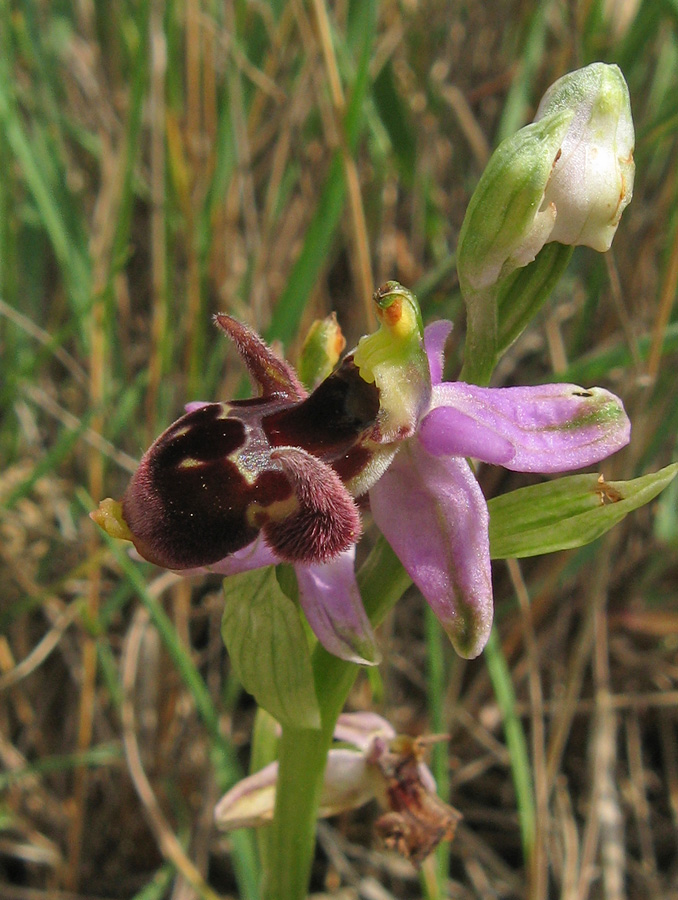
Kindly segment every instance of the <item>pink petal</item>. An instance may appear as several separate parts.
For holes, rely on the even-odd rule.
[[[366,752],[377,735],[391,741],[396,736],[396,732],[390,723],[378,714],[370,711],[361,711],[352,713],[342,713],[338,718],[334,731],[334,739],[350,744]]]
[[[207,566],[186,570],[180,570],[179,575],[186,576],[211,573],[226,576],[237,574],[281,562],[280,558],[270,549],[260,534],[254,541],[242,549],[231,554],[216,563]]]
[[[517,471],[548,473],[581,468],[605,458],[628,443],[630,435],[630,424],[620,400],[613,394],[601,388],[584,389],[572,384],[554,384],[530,387],[484,388],[459,382],[440,384],[434,388],[431,411],[424,417],[418,432],[422,443],[433,454],[473,457]]]
[[[433,385],[439,384],[442,380],[442,376],[444,364],[444,350],[446,341],[453,327],[452,321],[444,320],[438,320],[426,326],[424,334],[424,347],[428,357],[431,375],[431,380]]]
[[[334,655],[360,664],[375,665],[381,660],[372,629],[364,609],[354,573],[355,547],[351,548],[326,564],[297,564],[295,568],[299,590],[299,602],[314,633],[326,650]]]
[[[210,405],[210,401],[191,401],[184,405],[185,413],[189,413],[206,406]]]
[[[493,616],[487,505],[474,475],[464,459],[433,456],[414,438],[402,447],[388,470],[370,491],[371,508],[376,523],[401,560],[404,567],[435,612],[460,655],[471,659],[480,653],[488,638]]]

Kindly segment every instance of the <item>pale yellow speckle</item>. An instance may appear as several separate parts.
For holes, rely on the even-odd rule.
[[[198,468],[205,465],[204,461],[199,460],[191,457],[186,457],[177,464],[177,468],[182,469],[189,469]]]
[[[246,511],[246,519],[248,524],[253,527],[260,527],[267,521],[281,522],[296,512],[299,505],[296,496],[293,495],[284,500],[275,501],[265,505],[255,501],[249,504]]]

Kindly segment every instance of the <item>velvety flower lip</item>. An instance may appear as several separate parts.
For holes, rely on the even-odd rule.
[[[290,563],[318,563],[331,560],[357,542],[362,529],[355,486],[369,470],[373,451],[363,445],[375,429],[382,407],[379,387],[363,379],[349,356],[308,393],[292,367],[272,350],[250,327],[222,313],[214,321],[232,339],[259,392],[248,400],[208,403],[199,400],[187,405],[185,414],[165,430],[144,454],[117,508],[114,501],[95,513],[95,521],[129,537],[142,557],[163,567],[179,571],[209,565],[248,546],[261,533],[279,558]]]
[[[430,404],[420,420],[416,433],[402,444],[388,470],[369,491],[373,518],[442,624],[459,654],[470,659],[482,652],[490,632],[493,614],[487,504],[466,457],[470,457],[518,471],[550,474],[585,467],[604,458],[624,446],[630,439],[630,424],[620,399],[602,388],[585,389],[572,384],[554,384],[531,387],[485,388],[467,384],[442,381],[444,346],[452,324],[440,320],[427,327],[423,336],[433,382]]]

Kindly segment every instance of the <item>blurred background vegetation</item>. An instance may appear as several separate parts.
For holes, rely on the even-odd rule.
[[[369,298],[376,285],[393,277],[417,291],[426,318],[454,319],[448,375],[459,372],[465,322],[453,262],[465,206],[493,146],[531,118],[543,90],[563,73],[597,59],[620,64],[629,84],[637,131],[635,196],[607,256],[579,249],[550,303],[499,364],[494,384],[568,380],[608,387],[623,397],[635,427],[631,447],[603,465],[606,478],[630,478],[676,459],[678,328],[674,306],[678,285],[678,5],[676,0],[203,0],[0,0],[0,896],[4,899],[257,897],[258,872],[251,835],[218,836],[211,820],[215,800],[246,769],[254,708],[229,671],[219,632],[222,599],[218,581],[181,582],[105,543],[86,515],[96,500],[120,496],[142,450],[194,399],[228,399],[247,390],[240,364],[211,323],[212,313],[225,310],[255,326],[293,360],[310,321],[335,309],[349,344],[370,329]],[[322,825],[312,888],[336,897],[678,898],[678,495],[674,488],[591,547],[495,569],[498,631],[491,653],[470,664],[457,660],[416,594],[408,595],[379,633],[385,659],[378,676],[359,680],[351,707],[379,709],[405,733],[448,732],[433,761],[441,790],[466,817],[454,843],[426,866],[421,877],[372,840],[372,808]],[[528,478],[486,468],[480,474],[488,497],[528,482]],[[538,827],[535,847],[524,857],[517,808],[527,802]],[[517,802],[513,777],[520,769],[528,790]]]

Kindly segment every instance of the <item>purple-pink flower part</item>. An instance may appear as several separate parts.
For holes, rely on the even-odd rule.
[[[216,322],[235,343],[261,394],[255,398],[227,403],[194,402],[147,450],[120,504],[106,499],[92,517],[113,536],[130,538],[143,558],[187,575],[206,571],[227,575],[285,561],[295,566],[301,606],[320,643],[331,653],[356,662],[373,664],[380,658],[354,575],[354,554],[362,524],[355,498],[368,492],[373,518],[444,627],[458,652],[469,659],[480,653],[490,633],[493,612],[487,505],[468,458],[524,472],[553,473],[589,466],[627,444],[631,428],[620,400],[606,390],[566,384],[497,388],[443,381],[444,349],[452,324],[440,320],[423,329],[416,299],[396,282],[388,282],[374,295],[380,330],[362,340],[333,373],[308,394],[293,369],[246,326],[223,314]]]
[[[599,387],[588,390],[567,383],[532,387],[480,388],[470,384],[442,382],[445,343],[452,324],[440,320],[426,328],[424,339],[433,385],[429,409],[422,416],[416,434],[403,444],[386,472],[370,491],[371,508],[376,522],[442,624],[459,654],[470,659],[478,655],[486,644],[492,624],[493,612],[487,505],[467,457],[521,471],[547,473],[567,471],[594,463],[623,447],[630,438],[630,424],[619,398]]]

